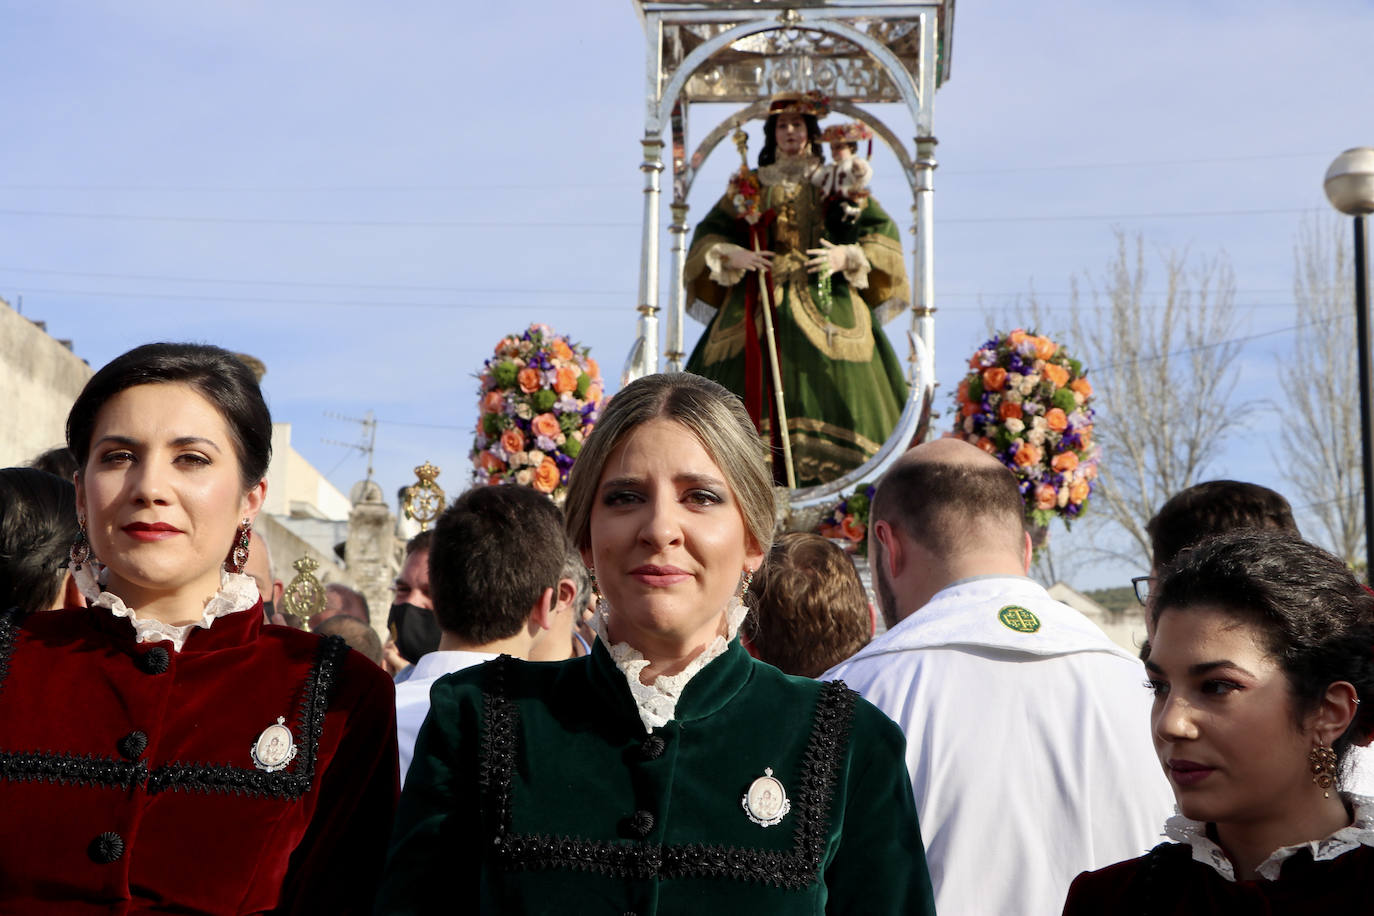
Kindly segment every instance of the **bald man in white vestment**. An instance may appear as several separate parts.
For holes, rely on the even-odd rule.
[[[1023,527],[1024,507],[1014,476],[994,458],[966,442],[950,438],[927,443],[910,450],[879,484],[871,509],[869,540],[875,586],[889,631],[823,677],[848,683],[902,726],[937,908],[941,916],[1052,916],[1061,912],[1069,884],[1077,873],[1141,855],[1161,840],[1162,822],[1174,812],[1174,798],[1153,750],[1150,734],[1150,704],[1142,662],[1110,641],[1094,624],[1027,577],[1032,547]]]

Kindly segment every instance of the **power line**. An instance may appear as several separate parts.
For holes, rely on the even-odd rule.
[[[1120,361],[1091,369],[1095,373],[1106,373],[1121,367],[1156,361],[1174,356],[1185,355],[1234,343],[1243,343],[1263,338],[1291,332],[1314,326],[1333,323],[1342,319],[1334,318],[1308,322],[1279,328],[1268,331],[1228,338],[1195,346],[1158,354],[1153,354]]]
[[[298,299],[267,297],[219,296],[196,293],[179,294],[140,292],[117,292],[94,290],[79,290],[25,287],[25,294],[36,292],[52,295],[89,297],[94,298],[151,299],[178,301],[197,301],[326,307],[395,308],[419,308],[449,310],[511,310],[532,306],[547,307],[546,303],[431,303],[332,299],[327,300]],[[631,312],[632,308],[626,305],[580,305],[582,311]],[[634,298],[634,292],[626,291],[627,301]]]
[[[0,209],[0,216],[99,221],[241,225],[272,225],[309,227],[389,229],[497,229],[636,228],[641,224],[634,221],[601,221],[413,220],[315,219],[303,218],[190,216],[10,209]],[[977,217],[936,218],[937,226],[1048,222],[1108,222],[1120,220],[1159,219],[1182,219],[1247,216],[1286,215],[1317,212],[1317,207],[1277,208],[1101,214],[1009,215]]]
[[[507,191],[565,191],[582,189],[595,190],[633,187],[638,179],[629,177],[623,181],[596,183],[574,183],[568,182],[461,185],[396,185],[376,184],[346,185],[180,185],[0,184],[0,191],[46,191],[172,193],[332,193],[365,192],[409,193]],[[1045,164],[969,169],[940,169],[941,175],[977,175],[1022,172],[1075,171],[1096,169],[1139,168],[1186,165],[1207,165],[1254,161],[1289,160],[1330,156],[1328,151],[1216,157]]]

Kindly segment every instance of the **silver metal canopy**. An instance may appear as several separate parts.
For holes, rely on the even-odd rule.
[[[643,137],[644,204],[637,337],[625,366],[624,381],[660,371],[659,241],[664,132],[671,129],[672,168],[670,294],[661,357],[666,371],[680,371],[684,362],[683,325],[687,304],[682,280],[687,250],[689,193],[698,170],[720,141],[745,122],[765,116],[769,98],[776,92],[818,90],[831,98],[831,109],[865,122],[893,150],[913,192],[912,315],[908,336],[910,396],[891,438],[871,461],[827,485],[788,492],[786,527],[811,527],[811,518],[859,483],[877,478],[901,455],[928,417],[934,389],[933,173],[936,166],[932,123],[934,92],[950,74],[955,0],[868,0],[807,0],[785,3],[769,0],[632,0],[646,35],[645,127]],[[744,106],[712,129],[688,156],[688,114],[693,103],[736,103]],[[904,104],[917,130],[909,146],[864,104]]]

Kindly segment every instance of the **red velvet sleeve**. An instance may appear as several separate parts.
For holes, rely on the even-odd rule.
[[[326,731],[337,717],[344,731],[318,783],[318,798],[310,826],[291,859],[278,910],[282,914],[370,914],[389,842],[399,789],[394,686],[384,671],[354,650],[347,653],[326,720]]]

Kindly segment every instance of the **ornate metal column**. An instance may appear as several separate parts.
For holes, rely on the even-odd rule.
[[[915,187],[913,208],[914,226],[911,332],[913,336],[913,365],[909,380],[913,387],[921,389],[934,383],[934,223],[933,219],[934,199],[933,175],[937,164],[934,155],[935,137],[917,137],[916,142]]]
[[[658,371],[659,234],[660,178],[663,167],[661,157],[663,146],[662,137],[655,136],[642,139],[644,159],[640,167],[645,176],[640,281],[638,297],[638,345],[625,369],[626,382]]]
[[[684,202],[675,202],[670,205],[673,220],[668,229],[672,235],[670,289],[670,295],[666,335],[666,370],[672,372],[682,371],[685,357],[683,335],[683,319],[685,314],[686,292],[683,281],[687,251],[687,220],[688,205]]]

